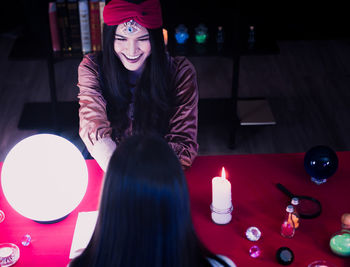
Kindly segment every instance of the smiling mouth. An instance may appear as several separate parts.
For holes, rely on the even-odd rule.
[[[136,62],[141,58],[142,54],[135,56],[126,56],[124,53],[123,55],[129,62],[134,63]]]

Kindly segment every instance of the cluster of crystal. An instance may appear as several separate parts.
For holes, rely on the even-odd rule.
[[[251,241],[258,241],[260,239],[261,235],[261,234],[260,230],[256,227],[252,226],[247,229],[245,234],[246,234],[247,239]]]
[[[28,234],[27,234],[23,236],[21,240],[21,244],[24,246],[29,246],[31,242],[31,236]]]

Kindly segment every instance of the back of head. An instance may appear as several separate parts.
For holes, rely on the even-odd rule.
[[[161,224],[171,225],[177,216],[185,216],[177,213],[189,212],[189,201],[186,181],[179,161],[176,155],[166,142],[161,138],[154,135],[137,135],[128,138],[122,143],[112,157],[106,174],[103,195],[101,201],[101,207],[108,211],[114,210],[116,215],[125,217],[133,213],[130,217],[131,222],[127,224],[142,228],[146,223],[150,223],[150,227],[154,227],[154,221]],[[137,218],[143,221],[141,225],[139,221],[134,219]],[[159,214],[164,216],[158,219]],[[114,208],[118,205],[118,209]]]
[[[117,149],[111,158],[105,178],[96,228],[91,241],[81,256],[72,262],[72,266],[82,266],[86,264],[93,266],[190,266],[182,263],[185,259],[187,261],[192,257],[198,257],[198,253],[194,253],[196,241],[191,219],[188,194],[186,182],[182,169],[177,157],[165,141],[155,136],[133,136],[124,140]],[[192,253],[191,257],[187,257],[186,253]]]
[[[179,160],[167,143],[162,138],[151,135],[135,135],[124,140],[113,154],[106,173],[100,204],[98,220],[93,236],[84,252],[71,262],[71,267],[78,266],[94,266],[99,267],[120,266],[137,267],[141,266],[160,267],[165,266],[169,267],[212,266],[207,259],[212,258],[226,266],[225,262],[206,249],[198,239],[193,228],[190,211],[188,191],[186,181]]]

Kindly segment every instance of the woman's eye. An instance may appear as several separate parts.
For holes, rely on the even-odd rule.
[[[146,38],[139,39],[139,41],[149,41],[149,38],[148,37]]]
[[[119,41],[126,41],[126,39],[124,38],[118,38],[117,36],[116,40]]]

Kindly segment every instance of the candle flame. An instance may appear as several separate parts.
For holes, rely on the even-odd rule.
[[[221,177],[225,179],[226,179],[226,174],[225,169],[226,168],[222,167]]]

